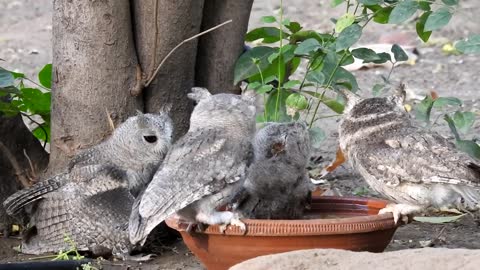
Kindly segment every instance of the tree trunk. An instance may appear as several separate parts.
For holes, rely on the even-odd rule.
[[[79,0],[75,1],[55,0],[53,18],[53,87],[52,91],[51,148],[51,156],[49,170],[54,172],[64,167],[70,157],[80,149],[94,145],[110,134],[111,129],[107,120],[107,112],[114,122],[118,123],[124,120],[138,109],[142,109],[142,101],[140,97],[132,97],[129,92],[136,87],[136,67],[137,63],[132,32],[130,7],[128,0],[103,1]]]
[[[249,18],[253,0],[245,0],[241,1],[233,0],[206,0],[203,13],[202,30],[206,30],[232,18],[233,22],[223,27],[200,38],[196,67],[196,84],[207,88],[213,93],[230,92],[239,94],[241,89],[233,84],[234,72],[234,65],[243,50],[244,40],[244,36],[247,30]]]
[[[150,0],[148,1],[133,1],[134,27],[136,46],[143,73],[148,77],[152,76],[154,70],[169,51],[185,39],[191,37],[199,32],[202,18],[203,0],[180,0],[176,1],[166,0]],[[171,114],[175,129],[174,134],[174,140],[188,131],[190,114],[193,108],[193,102],[187,98],[187,94],[194,85],[195,61],[198,41],[194,40],[184,45],[174,52],[162,67],[156,77],[143,93],[146,112],[156,112],[166,105],[172,104]],[[157,12],[155,16],[155,6]]]
[[[5,199],[23,187],[29,185],[30,180],[34,180],[48,166],[48,155],[39,142],[32,134],[25,125],[20,115],[13,117],[8,117],[0,116],[0,231],[7,232],[11,227],[11,218],[7,216],[4,209],[1,205]]]

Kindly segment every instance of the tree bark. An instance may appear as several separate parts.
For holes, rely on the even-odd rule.
[[[110,127],[107,120],[107,110],[114,123],[118,123],[124,120],[138,109],[142,109],[142,101],[140,97],[132,97],[129,92],[135,88],[137,63],[132,32],[130,7],[128,0],[103,1],[79,0],[74,1],[55,0],[53,18],[53,68],[52,109],[51,129],[52,133],[51,148],[51,156],[49,170],[54,172],[65,166],[69,158],[79,150],[96,144],[110,134]]]
[[[6,213],[4,209],[1,205],[5,199],[23,187],[29,184],[29,180],[34,180],[48,166],[48,154],[43,148],[38,140],[36,139],[25,125],[20,115],[13,117],[8,117],[0,116],[0,231],[6,232],[11,228],[12,219]]]
[[[245,0],[241,1],[233,0],[206,0],[203,13],[202,31],[212,27],[232,18],[233,22],[223,27],[200,38],[196,67],[196,75],[195,77],[197,86],[202,86],[207,88],[213,93],[218,93],[227,92],[239,94],[241,89],[233,84],[234,72],[234,65],[243,50],[244,42],[244,37],[247,30],[253,0]]]
[[[197,34],[200,30],[202,16],[203,0],[180,0],[176,1],[166,0],[132,1],[133,6],[134,30],[138,57],[144,74],[148,77],[152,76],[154,70],[169,51],[185,39]],[[178,138],[188,130],[189,124],[189,117],[193,108],[193,102],[186,97],[194,85],[195,62],[197,47],[197,39],[184,45],[174,52],[162,67],[156,77],[143,93],[146,112],[158,112],[164,105],[172,105],[171,114],[175,129],[174,134],[174,139]],[[155,16],[155,8],[157,4],[157,16]]]

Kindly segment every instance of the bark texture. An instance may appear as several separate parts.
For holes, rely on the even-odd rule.
[[[42,173],[48,164],[48,155],[39,142],[32,134],[25,125],[20,115],[13,117],[8,117],[0,116],[0,231],[7,232],[11,228],[12,218],[6,215],[4,208],[1,205],[5,199],[23,187],[21,182],[27,182]],[[33,167],[33,172],[30,168]],[[30,160],[32,163],[30,166]]]
[[[243,51],[244,41],[244,37],[247,30],[249,18],[253,0],[245,0],[241,1],[233,0],[205,0],[205,4],[203,12],[202,31],[208,29],[232,18],[233,22],[217,30],[200,37],[199,47],[197,56],[196,71],[196,85],[206,87],[212,94],[226,92],[239,94],[241,89],[233,84],[234,72],[234,64]]]
[[[202,18],[203,0],[180,0],[176,1],[166,0],[145,0],[143,1],[132,1],[133,9],[135,39],[138,56],[143,72],[147,77],[151,76],[154,70],[169,51],[185,39],[199,33]],[[175,139],[182,135],[189,129],[189,117],[193,108],[193,102],[187,98],[187,94],[194,85],[195,60],[197,49],[197,39],[184,45],[174,52],[160,70],[154,81],[143,92],[146,112],[156,112],[166,105],[172,104],[171,115],[175,128],[174,135]],[[157,15],[155,21],[155,7],[157,7]]]
[[[79,1],[54,0],[53,27],[53,68],[52,111],[51,127],[52,131],[50,170],[54,172],[64,167],[69,158],[80,149],[94,145],[110,134],[110,129],[107,119],[107,110],[114,123],[119,123],[142,107],[141,98],[131,97],[130,92],[135,86],[136,82],[135,72],[137,63],[132,32],[131,21],[130,5],[128,0],[105,1],[77,0]]]

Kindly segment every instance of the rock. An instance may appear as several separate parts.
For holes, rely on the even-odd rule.
[[[436,269],[457,269],[468,270],[479,269],[480,261],[480,250],[457,249],[435,248],[424,248],[420,249],[412,249],[380,253],[358,252],[330,249],[322,249],[302,250],[272,255],[261,256],[256,258],[245,261],[230,268],[230,270],[266,270],[270,269],[281,270],[293,269],[298,270],[328,269],[331,270],[362,269],[377,270],[383,269],[396,270],[404,269],[413,270]]]

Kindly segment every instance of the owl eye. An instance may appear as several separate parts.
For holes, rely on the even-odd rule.
[[[149,143],[155,143],[157,140],[157,136],[143,136],[144,140]]]

